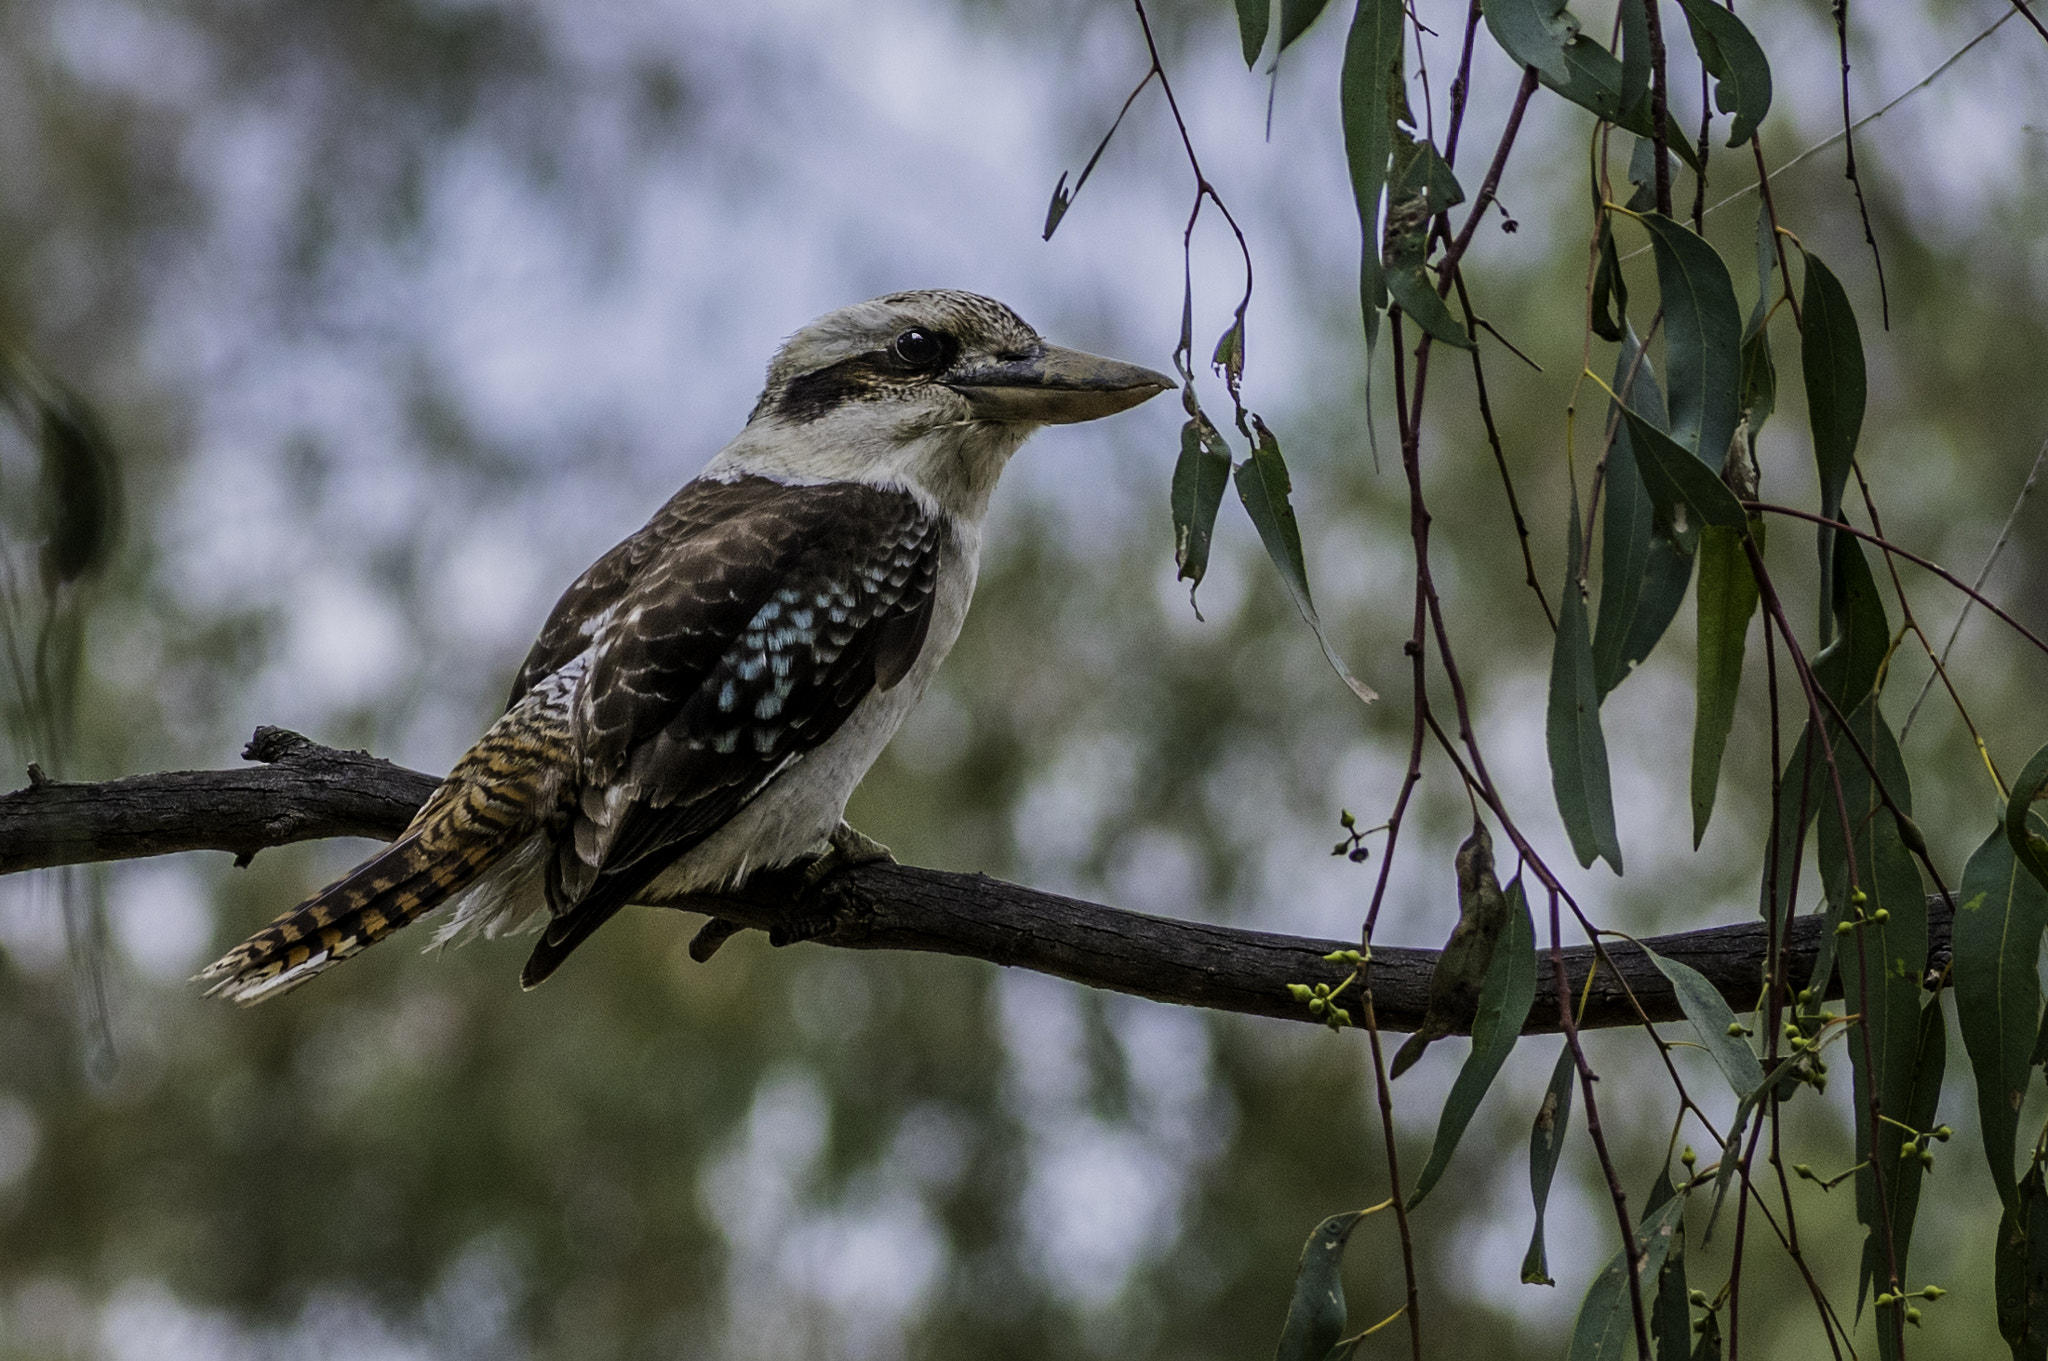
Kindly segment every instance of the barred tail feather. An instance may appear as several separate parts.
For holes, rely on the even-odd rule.
[[[389,935],[463,891],[485,873],[506,847],[492,844],[475,845],[456,852],[429,844],[436,839],[431,827],[414,829],[374,858],[288,912],[207,968],[200,979],[213,982],[208,993],[246,1006],[284,993]]]

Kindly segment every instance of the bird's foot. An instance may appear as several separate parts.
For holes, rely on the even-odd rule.
[[[825,850],[790,871],[796,877],[790,893],[792,914],[769,931],[771,944],[779,946],[824,936],[843,924],[841,904],[830,900],[824,890],[827,883],[845,870],[876,863],[895,863],[890,849],[841,821],[829,837]]]

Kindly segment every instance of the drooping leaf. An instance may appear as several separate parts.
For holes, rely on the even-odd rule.
[[[1322,1361],[1342,1336],[1347,1315],[1339,1267],[1350,1236],[1363,1212],[1349,1212],[1328,1217],[1310,1234],[1301,1254],[1295,1288],[1276,1354],[1276,1361]]]
[[[1836,952],[1846,1004],[1868,1036],[1852,1033],[1846,1046],[1854,1079],[1858,1149],[1873,1149],[1883,1170],[1883,1207],[1879,1203],[1877,1177],[1866,1165],[1855,1177],[1858,1221],[1872,1234],[1864,1258],[1863,1289],[1882,1284],[1874,1265],[1895,1258],[1904,1270],[1922,1168],[1917,1159],[1900,1160],[1905,1134],[1889,1121],[1871,1128],[1870,1103],[1874,1092],[1892,1120],[1911,1123],[1915,1111],[1933,1099],[1919,1091],[1923,1053],[1922,980],[1927,956],[1927,919],[1922,879],[1891,810],[1866,765],[1852,754],[1844,734],[1835,736],[1839,785],[1847,808],[1834,807],[1833,790],[1824,784],[1818,819],[1818,852],[1830,926],[1852,923]],[[1897,744],[1873,696],[1849,715],[1848,731],[1876,763],[1891,805],[1910,817],[1911,793]],[[1852,901],[1849,885],[1851,863],[1863,900]],[[1888,1224],[1893,1239],[1888,1253],[1882,1237]]]
[[[1653,1281],[1644,1282],[1655,1290],[1649,1323],[1657,1361],[1686,1361],[1692,1337],[1685,1257],[1685,1237],[1682,1213],[1674,1224],[1668,1251]],[[1653,1213],[1678,1195],[1666,1167],[1662,1171],[1646,1203],[1646,1213]]]
[[[1733,12],[1705,0],[1680,0],[1703,64],[1716,81],[1715,104],[1720,111],[1734,115],[1728,146],[1735,147],[1748,141],[1769,110],[1772,97],[1771,69],[1759,43]]]
[[[1522,1264],[1520,1278],[1524,1284],[1555,1285],[1547,1270],[1547,1253],[1544,1228],[1548,1197],[1568,1127],[1577,1068],[1572,1050],[1567,1044],[1560,1052],[1542,1105],[1533,1121],[1529,1146],[1529,1176],[1536,1218],[1531,1239]]]
[[[1536,968],[1533,924],[1519,877],[1507,886],[1507,927],[1495,950],[1472,1024],[1472,1048],[1444,1105],[1429,1158],[1410,1195],[1408,1208],[1413,1209],[1442,1176],[1474,1112],[1515,1045],[1536,992]]]
[[[1711,467],[1631,409],[1624,408],[1624,417],[1629,424],[1638,467],[1654,508],[1668,518],[1676,534],[1685,534],[1708,524],[1739,531],[1747,525],[1747,515],[1740,502],[1720,478],[1718,463]]]
[[[1568,1345],[1568,1361],[1618,1361],[1635,1353],[1634,1308],[1626,1249],[1617,1250],[1593,1280],[1581,1304]],[[1686,1197],[1674,1195],[1646,1214],[1636,1233],[1635,1250],[1640,1256],[1640,1278],[1653,1287],[1681,1224]]]
[[[1654,212],[1640,217],[1650,234],[1656,263],[1667,338],[1665,375],[1670,408],[1670,436],[1716,473],[1723,466],[1740,412],[1742,316],[1726,265],[1712,246],[1688,228]]]
[[[1455,856],[1460,915],[1431,973],[1424,1015],[1416,1030],[1394,1055],[1389,1078],[1398,1079],[1436,1039],[1471,1028],[1477,1018],[1498,946],[1509,925],[1510,906],[1496,876],[1490,833],[1477,818],[1472,831]]]
[[[1947,1028],[1938,996],[1929,996],[1919,1012],[1911,1082],[1902,1122],[1920,1131],[1933,1126],[1946,1060]],[[1885,1187],[1901,1282],[1907,1278],[1908,1253],[1926,1170],[1917,1154],[1888,1165]],[[1890,1266],[1881,1238],[1874,1234],[1864,1239],[1862,1273],[1863,1282],[1881,1289]],[[1889,1318],[1880,1316],[1879,1357],[1894,1361],[1900,1357],[1896,1333]]]
[[[2010,1347],[2014,1361],[2048,1361],[2048,1189],[2040,1162],[2034,1163],[2018,1187],[2017,1208],[2004,1211],[1995,1248],[1995,1301],[2000,1333]]]
[[[1650,93],[1653,68],[1646,0],[1623,0],[1618,9],[1622,49],[1622,78],[1618,93],[1620,108],[1631,108],[1643,102]]]
[[[1539,78],[1543,84],[1604,120],[1647,140],[1654,135],[1652,101],[1647,95],[1630,104],[1622,102],[1626,81],[1623,63],[1599,43],[1580,33],[1564,45],[1563,56],[1567,74],[1561,78],[1539,67]],[[1698,171],[1697,153],[1671,123],[1669,150],[1688,166]],[[1566,15],[1575,26],[1578,20]]]
[[[1291,483],[1278,441],[1258,416],[1251,417],[1257,439],[1253,455],[1235,469],[1234,484],[1273,563],[1277,567],[1299,611],[1316,636],[1329,663],[1352,692],[1367,703],[1377,698],[1376,693],[1355,677],[1329,641],[1310,595],[1299,528],[1290,500]]]
[[[1463,200],[1463,192],[1451,170],[1428,141],[1417,142],[1396,127],[1384,233],[1383,266],[1388,293],[1425,332],[1441,342],[1468,350],[1475,348],[1463,325],[1450,313],[1425,267],[1431,217]]]
[[[1815,680],[1845,714],[1874,690],[1889,650],[1891,638],[1885,606],[1859,544],[1852,536],[1839,536],[1831,548],[1833,605],[1839,631],[1834,641],[1812,661]]]
[[[1741,352],[1742,373],[1741,388],[1741,409],[1747,422],[1749,437],[1753,441],[1775,410],[1777,375],[1768,333],[1759,331],[1744,342]]]
[[[1564,0],[1482,0],[1481,9],[1488,28],[1497,43],[1520,65],[1533,67],[1555,82],[1569,81],[1571,73],[1565,58],[1566,47],[1579,35],[1579,21],[1565,9]]]
[[[1750,1119],[1767,1094],[1776,1091],[1780,1092],[1799,1060],[1797,1055],[1780,1061],[1756,1087],[1743,1095],[1728,1126],[1725,1141],[1719,1155],[1710,1214],[1703,1242],[1710,1242],[1725,1197],[1741,1164],[1743,1140]]]
[[[1750,1045],[1738,1029],[1734,1013],[1715,986],[1690,966],[1642,947],[1661,973],[1670,981],[1681,1008],[1701,1044],[1715,1060],[1738,1100],[1751,1095],[1764,1084],[1764,1070]]]
[[[1765,328],[1776,292],[1778,261],[1775,234],[1769,208],[1760,201],[1755,234],[1756,263],[1758,278],[1758,294],[1744,328],[1745,344]]]
[[[1963,874],[1953,926],[1953,975],[1958,1022],[1974,1075],[1983,1146],[1994,1184],[2009,1213],[2016,1205],[2017,1186],[2014,1162],[2018,1113],[2030,1079],[2040,1017],[2041,991],[2037,963],[2042,933],[2048,926],[2048,890],[2022,869],[2002,822],[1971,855]]]
[[[1802,304],[1801,364],[1821,493],[1820,514],[1830,519],[1840,519],[1845,485],[1852,467],[1867,398],[1867,380],[1860,336],[1852,307],[1839,281],[1819,258],[1806,251]],[[1831,583],[1835,559],[1829,548],[1835,531],[1824,525],[1817,530],[1821,571],[1821,637],[1831,637],[1830,613],[1835,592]]]
[[[1283,51],[1309,29],[1327,6],[1328,0],[1282,0],[1280,26],[1280,50]]]
[[[1618,257],[1610,218],[1602,215],[1598,243],[1598,260],[1592,291],[1590,325],[1596,335],[1607,341],[1620,342],[1624,340],[1628,297],[1626,278]]]
[[[2004,821],[2005,829],[2019,863],[2042,883],[2048,886],[2048,837],[2043,836],[2044,824],[2034,806],[2048,797],[2048,746],[2043,746],[2031,759],[2011,788]]]
[[[1232,460],[1223,439],[1206,416],[1197,411],[1183,426],[1180,451],[1171,482],[1171,505],[1174,528],[1177,578],[1190,581],[1191,601],[1207,569],[1215,518],[1232,471]]]
[[[1795,744],[1777,781],[1776,812],[1766,867],[1776,860],[1776,884],[1766,896],[1766,912],[1774,932],[1782,932],[1792,901],[1792,891],[1798,882],[1793,867],[1803,847],[1806,832],[1815,819],[1824,772],[1822,760],[1809,723]],[[1832,940],[1824,940],[1822,946],[1828,966],[1832,967]],[[1815,981],[1824,986],[1825,975]]]
[[[1271,0],[1236,0],[1235,8],[1239,24],[1243,55],[1248,67],[1254,66],[1267,40],[1271,25]]]
[[[1715,803],[1720,767],[1740,688],[1748,625],[1758,605],[1758,589],[1738,533],[1718,526],[1706,526],[1700,538],[1697,607],[1696,707],[1690,784],[1695,850],[1700,845]],[[1751,533],[1761,533],[1761,521],[1751,521]]]
[[[1582,543],[1577,496],[1572,497],[1566,575],[1560,599],[1548,694],[1546,732],[1554,793],[1573,848],[1582,866],[1589,867],[1596,857],[1605,857],[1616,873],[1622,873],[1622,858],[1615,829],[1606,746],[1600,723],[1599,702],[1584,595],[1578,577]]]
[[[1379,251],[1379,212],[1392,153],[1397,108],[1406,108],[1402,82],[1405,14],[1400,0],[1359,0],[1347,41],[1340,83],[1340,99],[1349,173],[1362,232],[1360,293],[1363,322],[1369,357],[1378,336],[1380,315],[1386,307],[1387,293]]]
[[[1691,550],[1681,552],[1656,532],[1654,511],[1639,471],[1628,425],[1610,403],[1609,419],[1615,422],[1604,484],[1601,590],[1593,643],[1597,687],[1603,699],[1654,647],[1678,609],[1691,574]],[[1646,419],[1662,427],[1665,423],[1664,398],[1654,370],[1631,329],[1625,329],[1615,368],[1614,390]]]

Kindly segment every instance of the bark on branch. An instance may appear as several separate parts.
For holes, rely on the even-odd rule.
[[[984,876],[876,863],[845,871],[828,881],[797,923],[788,903],[736,896],[655,904],[708,912],[740,924],[847,948],[917,950],[966,956],[1165,1002],[1301,1021],[1315,1020],[1286,990],[1289,983],[1340,982],[1349,971],[1322,958],[1357,942],[1296,937],[1149,915],[1024,888]],[[196,850],[228,851],[243,865],[261,848],[338,835],[390,839],[400,831],[439,781],[364,753],[329,749],[287,730],[265,726],[249,742],[244,768],[135,776],[101,783],[53,782],[31,766],[29,787],[0,796],[0,873]],[[1740,1012],[1756,1002],[1766,939],[1761,921],[1651,938],[1649,946],[1702,972]],[[1641,1013],[1658,1022],[1682,1017],[1670,986],[1640,949],[1615,941],[1586,998],[1585,1027],[1631,1025]],[[1381,945],[1374,949],[1371,982],[1379,1024],[1387,1031],[1410,1031],[1421,1021],[1437,951]],[[1527,1033],[1554,1031],[1557,1017],[1553,972],[1544,957]],[[1810,915],[1795,922],[1793,977],[1809,973],[1823,922]],[[1937,961],[1947,956],[1950,916],[1940,902],[1930,904],[1931,947]],[[1573,996],[1582,994],[1594,951],[1584,945],[1565,952]]]

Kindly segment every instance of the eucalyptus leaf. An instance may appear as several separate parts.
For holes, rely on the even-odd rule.
[[[1415,141],[1397,128],[1394,132],[1393,155],[1383,240],[1383,265],[1386,287],[1393,300],[1428,334],[1443,343],[1469,350],[1475,345],[1462,324],[1451,314],[1426,268],[1430,221],[1435,215],[1464,200],[1463,192],[1450,168],[1428,141]]]
[[[1751,1096],[1763,1086],[1765,1076],[1760,1061],[1742,1033],[1730,1006],[1711,982],[1690,966],[1642,947],[1657,968],[1671,982],[1680,1007],[1704,1048],[1713,1057],[1738,1100]]]
[[[1545,1222],[1548,1197],[1568,1127],[1577,1070],[1573,1052],[1568,1044],[1561,1050],[1542,1104],[1532,1124],[1529,1146],[1529,1177],[1536,1219],[1519,1277],[1524,1284],[1555,1285],[1548,1273]]]
[[[1738,146],[1750,140],[1771,106],[1772,96],[1771,70],[1761,46],[1735,13],[1708,0],[1680,0],[1703,64],[1716,81],[1715,104],[1720,111],[1734,115],[1728,146]]]
[[[1572,497],[1566,575],[1560,598],[1547,702],[1546,735],[1554,793],[1574,851],[1582,866],[1589,867],[1595,858],[1605,857],[1617,875],[1622,872],[1622,857],[1615,828],[1608,760],[1599,714],[1600,701],[1589,634],[1586,600],[1577,576],[1583,551],[1577,496]]]
[[[1638,467],[1628,425],[1611,402],[1608,415],[1614,426],[1603,485],[1601,589],[1592,645],[1597,689],[1604,698],[1654,646],[1677,611],[1690,575],[1691,554],[1679,555],[1682,568],[1673,590],[1669,568],[1673,553],[1655,536],[1654,511]],[[1630,327],[1625,328],[1614,371],[1613,390],[1645,418],[1662,427],[1665,422],[1664,398],[1655,371]]]
[[[2040,1162],[2034,1163],[2018,1187],[2017,1206],[2003,1214],[1994,1251],[1994,1287],[1998,1325],[2015,1361],[2048,1361],[2048,1189]]]
[[[1567,47],[1579,35],[1579,21],[1566,10],[1564,0],[1481,0],[1482,13],[1492,37],[1519,65],[1535,67],[1542,75],[1557,82],[1569,81],[1571,74],[1565,55]]]
[[[1379,220],[1397,123],[1397,111],[1406,108],[1402,84],[1405,13],[1400,0],[1359,0],[1347,41],[1340,82],[1340,101],[1349,173],[1362,232],[1360,296],[1368,356],[1377,341],[1380,317],[1387,304],[1387,290],[1379,253]]]
[[[1537,973],[1533,926],[1520,878],[1507,885],[1507,928],[1496,946],[1472,1024],[1472,1047],[1441,1112],[1431,1153],[1409,1197],[1408,1207],[1411,1211],[1439,1181],[1482,1098],[1514,1048],[1535,995]]]
[[[1650,1316],[1650,1331],[1657,1361],[1686,1361],[1692,1338],[1685,1257],[1685,1235],[1682,1213],[1674,1225],[1668,1251],[1654,1279],[1654,1300]],[[1677,1196],[1667,1168],[1661,1172],[1646,1204],[1646,1211],[1653,1213]]]
[[[1852,468],[1867,399],[1867,378],[1859,331],[1851,304],[1839,281],[1818,257],[1806,251],[1803,287],[1801,362],[1821,494],[1820,514],[1829,519],[1840,519],[1846,483]],[[1832,540],[1836,531],[1826,525],[1818,527],[1818,548],[1821,566],[1821,638],[1831,637],[1830,612],[1834,596]]]
[[[1308,30],[1320,16],[1328,4],[1328,0],[1281,0],[1280,35],[1280,50],[1284,51]],[[1244,22],[1240,15],[1241,30]]]
[[[1590,327],[1601,339],[1613,342],[1623,341],[1627,323],[1628,292],[1625,274],[1619,260],[1610,218],[1602,215],[1597,246],[1598,260],[1593,284],[1590,315]]]
[[[1875,688],[1890,648],[1891,634],[1883,600],[1857,539],[1842,535],[1833,542],[1830,554],[1834,569],[1829,575],[1833,592],[1833,610],[1839,629],[1836,639],[1813,660],[1812,669],[1817,682],[1845,714],[1861,703]]]
[[[1234,484],[1273,563],[1277,567],[1304,620],[1309,624],[1332,668],[1359,699],[1370,703],[1378,695],[1355,677],[1329,641],[1310,594],[1299,527],[1290,501],[1291,482],[1277,439],[1257,416],[1252,417],[1256,441],[1253,455],[1236,468]]]
[[[1738,531],[1711,525],[1702,530],[1699,549],[1699,581],[1697,593],[1696,711],[1693,738],[1690,790],[1693,819],[1693,844],[1697,850],[1710,819],[1716,798],[1720,768],[1739,693],[1749,623],[1758,606],[1758,589]],[[1750,533],[1761,533],[1761,523],[1752,520]]]
[[[1973,853],[1964,869],[1953,927],[1953,977],[1958,1021],[1975,1080],[1981,1137],[1993,1182],[2008,1212],[2016,1206],[2017,1186],[2014,1163],[2018,1113],[2030,1081],[2042,999],[2037,962],[2043,931],[2048,928],[2048,889],[2022,869],[2002,822]]]
[[[1631,409],[1624,407],[1624,417],[1629,425],[1639,470],[1654,508],[1668,517],[1674,533],[1685,534],[1711,524],[1738,531],[1747,526],[1747,513],[1716,471]]]
[[[1740,411],[1742,316],[1726,265],[1713,247],[1689,228],[1652,212],[1640,217],[1650,234],[1665,317],[1667,386],[1671,438],[1716,472],[1722,467],[1736,429]]]
[[[1243,54],[1248,68],[1254,66],[1267,40],[1271,25],[1271,0],[1236,0],[1235,8],[1239,24]]]
[[[1634,1354],[1635,1340],[1629,1266],[1626,1249],[1617,1250],[1594,1278],[1580,1307],[1567,1348],[1568,1361],[1616,1361]],[[1633,1249],[1639,1256],[1639,1271],[1642,1281],[1654,1285],[1682,1224],[1685,1196],[1674,1195],[1646,1214],[1634,1237]]]
[[[1216,517],[1225,486],[1231,481],[1232,459],[1222,437],[1205,415],[1198,412],[1182,426],[1181,448],[1171,480],[1171,502],[1178,579],[1190,581],[1190,601],[1206,572]]]
[[[1647,5],[1655,0],[1622,0],[1618,7],[1622,53],[1622,76],[1618,94],[1621,108],[1631,108],[1643,102],[1650,95],[1653,69]]]

